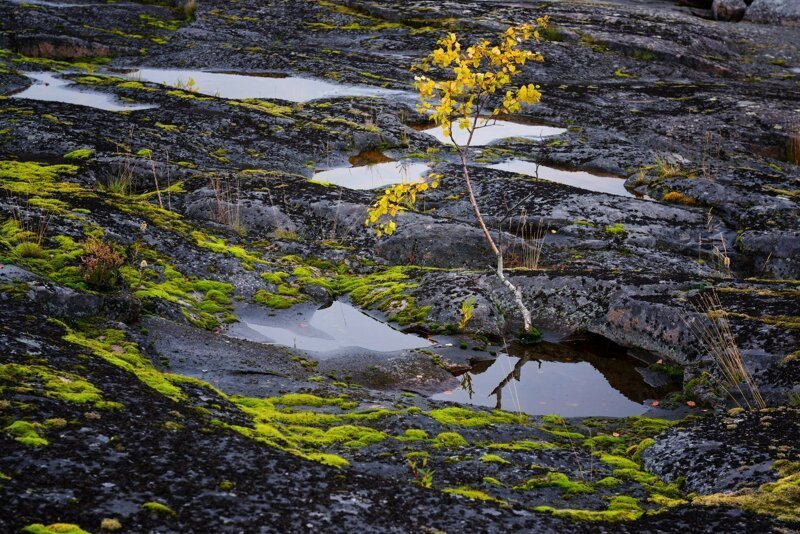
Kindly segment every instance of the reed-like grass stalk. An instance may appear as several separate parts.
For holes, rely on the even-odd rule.
[[[748,409],[758,409],[765,408],[766,404],[756,384],[743,361],[731,329],[727,313],[722,306],[717,293],[713,290],[701,294],[697,303],[693,305],[696,316],[689,319],[684,318],[684,322],[697,338],[716,363],[722,375],[720,383],[731,398],[740,406],[736,393],[740,396]]]

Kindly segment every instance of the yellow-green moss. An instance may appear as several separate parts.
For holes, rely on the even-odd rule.
[[[0,161],[0,186],[11,194],[26,196],[47,196],[59,193],[71,193],[80,192],[83,188],[78,184],[61,180],[61,177],[76,174],[78,166],[65,164],[51,165],[41,164],[33,162],[8,161]]]
[[[341,274],[334,279],[333,287],[335,294],[347,294],[355,303],[364,308],[373,309],[378,309],[388,314],[390,320],[395,321],[402,325],[417,323],[423,321],[431,309],[430,306],[417,307],[415,299],[406,292],[419,286],[417,283],[409,282],[408,267],[393,267],[367,275],[349,275]]]
[[[253,302],[272,309],[286,309],[290,308],[296,304],[305,300],[305,297],[299,296],[290,296],[271,293],[263,289],[256,292],[253,297]]]
[[[596,486],[604,488],[610,488],[615,487],[623,483],[621,480],[614,477],[608,476],[610,477],[605,477],[595,483]]]
[[[507,443],[491,443],[486,446],[490,449],[512,451],[531,451],[551,449],[557,448],[557,445],[549,442],[521,440]]]
[[[38,429],[42,427],[37,423],[30,423],[26,421],[18,420],[7,426],[3,430],[10,435],[17,441],[26,445],[37,447],[48,445],[49,443],[44,437],[39,434]]]
[[[496,498],[482,491],[473,488],[465,487],[460,487],[456,488],[446,488],[442,490],[445,493],[455,495],[474,500],[493,502],[503,505],[508,504],[504,501]]]
[[[675,499],[681,497],[679,486],[677,482],[669,484],[665,483],[656,475],[637,469],[631,468],[622,468],[613,470],[613,476],[619,479],[632,481],[638,483],[646,490],[652,494],[658,494]]]
[[[490,413],[483,411],[475,411],[459,407],[449,407],[430,411],[429,415],[441,424],[446,425],[469,427],[473,427],[484,426],[492,424],[520,424],[525,423],[527,419],[527,415],[518,415],[497,410]]]
[[[141,507],[142,509],[150,513],[155,515],[168,516],[177,516],[176,512],[166,505],[159,502],[152,501],[142,504]]]
[[[90,403],[96,403],[103,400],[100,390],[84,379],[74,374],[57,371],[47,367],[34,365],[7,364],[0,366],[0,381],[11,382],[18,392],[23,391],[27,393],[40,392],[46,397],[79,404]],[[0,385],[0,391],[5,389]]]
[[[469,445],[467,441],[459,434],[454,432],[442,432],[436,436],[434,446],[446,448],[456,448],[465,447]]]
[[[65,523],[56,523],[45,526],[44,524],[36,523],[25,527],[20,531],[26,534],[88,534],[90,533],[80,528],[78,525]]]
[[[305,455],[308,459],[336,468],[343,468],[348,466],[349,464],[348,460],[338,455],[327,453],[310,453]]]
[[[562,426],[566,426],[566,421],[562,416],[555,414],[543,415],[542,419],[543,423],[553,425]]]
[[[94,149],[83,148],[72,151],[64,155],[64,159],[67,161],[82,161],[90,158],[95,153]]]
[[[486,454],[480,458],[480,461],[485,463],[508,464],[510,464],[510,462],[498,455],[494,454]]]
[[[629,459],[624,457],[607,454],[600,454],[599,457],[601,461],[607,464],[617,468],[625,468],[637,470],[639,469],[639,464]]]
[[[186,396],[183,391],[170,380],[169,376],[155,369],[150,361],[140,353],[135,343],[126,341],[124,332],[120,330],[107,329],[91,333],[86,333],[69,329],[63,340],[87,348],[96,356],[135,375],[142,382],[163,395],[173,400],[178,401],[186,400]]]
[[[403,435],[396,438],[397,440],[404,441],[420,441],[428,439],[428,433],[421,429],[406,429]]]
[[[543,477],[538,477],[527,480],[515,488],[521,490],[529,490],[543,488],[553,487],[561,489],[564,494],[585,494],[594,493],[594,488],[586,482],[571,481],[568,476],[562,473],[553,472],[549,472]]]

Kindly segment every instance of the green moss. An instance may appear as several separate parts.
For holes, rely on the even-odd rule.
[[[90,158],[95,153],[95,149],[88,149],[84,148],[72,151],[64,155],[64,159],[67,161],[82,161]]]
[[[159,19],[148,14],[140,14],[139,18],[146,26],[162,30],[172,31],[176,31],[186,22],[183,20],[176,19],[170,20],[165,20]]]
[[[585,436],[583,434],[576,432],[564,430],[555,430],[543,428],[541,429],[545,431],[554,436],[568,440],[578,440],[582,442],[585,440]]]
[[[619,479],[632,481],[639,484],[650,493],[662,495],[671,498],[680,498],[681,495],[678,483],[667,484],[655,475],[638,469],[638,466],[636,469],[632,468],[622,468],[613,470],[613,476]]]
[[[650,447],[655,444],[655,440],[651,438],[644,438],[641,442],[634,446],[629,449],[629,453],[631,453],[634,461],[641,463],[642,455],[646,449]]]
[[[88,532],[80,528],[78,525],[65,523],[57,523],[44,526],[46,525],[38,523],[26,526],[20,531],[26,534],[89,534]]]
[[[186,91],[178,89],[174,89],[166,92],[166,95],[170,96],[184,100],[209,101],[213,100],[211,97],[199,96],[195,93],[190,91]]]
[[[511,463],[507,460],[506,460],[500,456],[495,454],[486,454],[480,458],[480,461],[486,463],[507,464]]]
[[[309,406],[313,407],[334,406],[344,409],[352,409],[357,407],[358,403],[347,399],[346,397],[338,397],[328,398],[310,394],[298,393],[292,393],[270,399],[274,405],[295,406]]]
[[[167,506],[159,502],[151,501],[143,504],[141,506],[142,509],[154,515],[169,516],[177,516],[176,512]]]
[[[90,403],[97,403],[103,400],[100,390],[90,383],[77,375],[57,371],[43,366],[10,364],[0,366],[0,381],[14,383],[17,392],[24,392],[29,393],[40,392],[46,397],[79,404]],[[1,392],[5,387],[0,387]]]
[[[266,101],[254,99],[247,99],[240,101],[228,101],[227,103],[232,106],[244,108],[264,113],[276,117],[285,117],[293,113],[293,109],[287,106],[283,106]]]
[[[147,92],[155,92],[156,89],[147,86],[140,82],[136,81],[127,81],[118,84],[116,87],[126,89],[135,89]]]
[[[282,285],[285,279],[289,277],[289,273],[279,271],[275,272],[263,273],[260,275],[262,279],[269,283],[276,285]]]
[[[409,282],[408,267],[393,267],[366,275],[349,275],[341,274],[333,280],[332,289],[334,294],[347,294],[358,306],[369,309],[378,309],[388,314],[389,320],[396,321],[402,325],[412,324],[421,322],[426,318],[431,306],[417,307],[415,299],[405,292],[415,288],[420,284]]]
[[[403,435],[396,438],[401,441],[420,441],[428,439],[428,433],[421,429],[406,429]]]
[[[605,226],[604,230],[606,234],[614,236],[623,236],[627,235],[627,231],[624,226],[620,223],[615,223],[617,224],[609,225]]]
[[[253,301],[256,303],[269,308],[278,309],[287,309],[291,307],[304,299],[271,293],[265,290],[258,290],[253,297]]]
[[[601,461],[607,464],[617,468],[629,469],[633,469],[638,470],[640,465],[633,461],[623,457],[609,454],[600,454],[599,457]]]
[[[348,466],[349,464],[348,460],[337,455],[328,453],[310,453],[305,456],[309,459],[322,464],[337,468],[343,468]]]
[[[294,426],[290,429],[292,433],[290,438],[293,442],[305,447],[310,447],[316,449],[338,445],[350,448],[360,448],[383,441],[388,437],[385,433],[368,427],[349,425],[333,426],[327,430],[311,427]]]
[[[17,441],[26,445],[35,447],[48,445],[49,443],[37,430],[41,427],[37,423],[32,424],[26,421],[18,420],[3,428],[4,432],[10,435]]]
[[[247,251],[244,247],[227,243],[224,239],[208,235],[198,231],[192,231],[190,235],[194,239],[196,244],[201,247],[217,253],[229,255],[241,260],[243,267],[248,270],[252,270],[254,265],[258,263],[266,263],[262,258]]]
[[[433,410],[428,415],[441,424],[446,425],[470,427],[486,426],[492,424],[522,424],[526,422],[527,416],[513,414],[496,410],[490,413],[482,411],[475,411],[459,407],[450,407],[446,408]]]
[[[596,486],[604,488],[612,488],[622,484],[621,480],[614,477],[608,476],[610,477],[605,477],[600,480],[596,482]]]
[[[467,441],[459,434],[454,432],[442,432],[436,436],[434,442],[436,447],[451,448],[456,448],[465,447],[469,445]]]
[[[181,128],[180,127],[180,126],[169,124],[165,124],[160,122],[156,122],[154,126],[165,131],[172,132],[179,132]]]
[[[48,165],[31,162],[8,161],[0,161],[0,186],[11,194],[25,196],[48,196],[60,193],[77,193],[84,189],[78,184],[62,181],[61,177],[75,174],[79,168],[74,165]]]
[[[557,448],[557,445],[549,442],[539,441],[535,441],[521,440],[523,441],[518,441],[506,443],[491,443],[487,445],[488,449],[511,451],[533,451],[551,449]]]
[[[553,472],[549,472],[543,477],[538,477],[527,480],[514,489],[527,490],[552,487],[558,488],[565,494],[585,494],[594,493],[594,488],[587,483],[583,482],[571,481],[568,476],[562,473]]]
[[[538,506],[533,508],[534,511],[542,513],[548,513],[557,517],[565,518],[578,521],[591,521],[608,522],[633,521],[641,517],[642,513],[641,511],[636,512],[628,510],[605,510],[601,511],[572,509],[558,509],[548,506]]]
[[[558,509],[547,506],[539,506],[534,508],[534,511],[552,514],[557,517],[562,517],[580,521],[598,521],[605,522],[634,521],[640,517],[644,513],[637,499],[627,496],[615,496],[611,498],[607,509],[603,511],[571,509]]]
[[[455,495],[473,500],[488,501],[504,505],[508,504],[506,502],[493,497],[482,491],[473,488],[465,487],[460,487],[456,488],[446,488],[442,490],[445,493]]]
[[[556,414],[549,414],[542,417],[543,422],[546,424],[561,426],[566,426],[566,420],[562,417]]]
[[[122,330],[107,329],[96,332],[81,332],[68,329],[63,339],[69,342],[88,349],[93,354],[113,365],[121,368],[133,374],[143,383],[167,397],[176,401],[181,401],[186,399],[184,392],[175,384],[172,376],[163,374],[153,367],[151,362],[139,352],[136,344],[125,340],[125,334]]]
[[[626,442],[625,437],[600,434],[584,440],[583,445],[591,449],[598,448],[612,448],[618,445],[624,445]]]

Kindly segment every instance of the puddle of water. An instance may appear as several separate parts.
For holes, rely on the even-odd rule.
[[[181,87],[192,79],[199,93],[230,99],[260,98],[269,99],[277,99],[294,102],[305,102],[317,99],[352,96],[375,97],[406,94],[399,91],[363,86],[343,85],[315,79],[285,76],[273,76],[210,72],[195,70],[183,70],[144,68],[125,71],[126,76],[134,80],[163,84],[175,87]]]
[[[624,186],[625,179],[614,177],[597,175],[582,171],[569,171],[538,165],[538,178],[571,186],[586,190],[620,196],[635,197],[632,193],[628,192]],[[533,162],[517,159],[513,159],[504,162],[488,166],[488,168],[506,171],[536,177],[537,173],[537,165]]]
[[[404,182],[417,182],[422,180],[430,170],[426,164],[420,163],[408,163],[389,161],[389,162],[345,168],[337,168],[316,173],[313,178],[314,180],[333,184],[351,189],[368,190]]]
[[[308,351],[322,353],[334,353],[347,348],[358,348],[379,352],[390,352],[431,346],[431,342],[418,336],[401,332],[344,302],[336,301],[329,306],[318,309],[311,307],[298,307],[270,318],[266,309],[255,307],[244,307],[239,310],[240,322],[232,325],[226,333],[232,336],[263,343],[276,344]]]
[[[23,98],[35,100],[58,102],[96,108],[108,111],[132,111],[152,108],[157,106],[142,104],[133,104],[119,101],[115,96],[83,88],[78,89],[76,85],[71,81],[59,78],[53,72],[28,72],[23,74],[34,81],[33,85],[22,91],[9,96],[13,98]]]
[[[516,137],[541,138],[554,136],[564,133],[566,129],[547,126],[518,123],[501,120],[488,120],[479,119],[479,126],[486,126],[476,130],[470,146],[484,146],[500,139]],[[439,125],[423,131],[445,144],[451,145],[453,144],[449,137],[445,137]],[[469,135],[467,131],[454,126],[452,134],[459,145],[465,144]]]
[[[623,417],[643,414],[649,410],[646,400],[659,398],[665,392],[648,386],[635,368],[644,364],[624,354],[623,349],[600,348],[587,345],[545,343],[532,347],[510,347],[510,354],[502,354],[494,361],[482,366],[476,365],[468,374],[473,392],[471,396],[465,388],[435,394],[432,399],[450,401],[539,415],[554,413],[568,417],[601,416]]]

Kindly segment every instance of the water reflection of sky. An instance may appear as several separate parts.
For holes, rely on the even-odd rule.
[[[568,171],[537,164],[529,161],[517,159],[512,159],[501,163],[489,165],[489,168],[521,174],[571,186],[586,190],[620,196],[633,197],[634,195],[627,191],[624,185],[625,179],[621,178],[597,175],[582,171]]]
[[[230,335],[258,342],[275,344],[320,353],[328,353],[351,347],[381,352],[387,352],[432,346],[429,341],[418,336],[401,332],[344,302],[336,301],[330,305],[319,309],[311,307],[297,307],[291,311],[283,312],[280,317],[271,317],[267,309],[256,307],[247,307],[240,314],[240,322],[232,325],[227,332]],[[297,314],[296,309],[303,310]]]
[[[126,76],[133,80],[142,81],[179,87],[184,86],[191,79],[198,93],[230,99],[243,99],[254,98],[277,99],[295,102],[304,102],[317,99],[352,96],[375,97],[406,94],[399,91],[394,91],[375,87],[338,84],[316,79],[295,77],[279,77],[209,72],[194,70],[185,70],[143,68],[126,71]]]
[[[612,377],[617,386],[626,390],[627,395],[612,385],[604,374],[595,365],[578,357],[572,361],[524,360],[518,357],[501,354],[490,366],[481,372],[470,373],[473,393],[471,397],[466,389],[461,388],[436,394],[431,398],[494,408],[498,406],[497,390],[500,391],[500,408],[509,411],[519,411],[534,415],[554,413],[569,417],[588,416],[611,416],[620,417],[644,414],[649,408],[643,401],[650,394],[654,399],[657,393],[646,385],[633,367],[634,363],[626,360],[612,359],[606,373],[618,371],[626,376]]]
[[[354,167],[338,168],[319,172],[314,175],[314,180],[325,182],[352,189],[368,190],[404,182],[419,182],[430,170],[426,164],[418,163],[386,162],[377,164]]]
[[[516,137],[543,138],[558,135],[564,133],[566,129],[547,126],[518,123],[501,120],[491,120],[487,122],[482,120],[482,126],[475,130],[471,143],[472,147],[484,146],[496,140]],[[423,131],[445,144],[453,144],[449,137],[445,137],[441,127],[437,126]],[[461,129],[454,125],[452,132],[456,142],[460,145],[465,145],[469,135],[467,130]]]
[[[34,80],[33,86],[13,95],[12,98],[23,98],[44,101],[59,102],[89,107],[109,111],[126,111],[146,109],[156,107],[151,105],[122,102],[112,95],[95,91],[84,87],[80,87],[67,80],[56,77],[56,73],[38,72],[24,73],[24,75]]]

